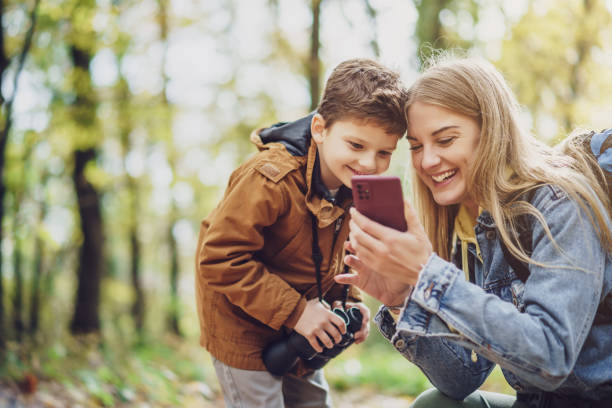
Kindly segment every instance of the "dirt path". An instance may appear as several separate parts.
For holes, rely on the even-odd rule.
[[[38,385],[36,393],[30,394],[25,394],[20,391],[18,386],[14,383],[0,382],[0,408],[90,408],[101,407],[102,405],[94,402],[81,390],[67,388],[58,383],[46,382]],[[411,399],[404,397],[394,397],[376,394],[369,390],[354,389],[344,393],[332,392],[335,408],[352,408],[356,407],[371,408],[404,408],[409,406]],[[180,408],[223,408],[224,404],[222,398],[218,393],[214,393],[201,384],[186,384]],[[114,407],[147,408],[174,408],[165,404],[161,405],[145,401],[140,401],[136,399],[128,403],[114,405]]]

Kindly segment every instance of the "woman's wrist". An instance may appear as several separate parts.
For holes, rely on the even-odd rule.
[[[387,309],[393,313],[400,313],[401,309],[403,308],[406,301],[410,296],[412,292],[414,286],[410,286],[407,291],[403,293],[403,294],[392,301],[388,301],[390,302],[384,304],[384,305]]]
[[[398,315],[400,314],[403,307],[403,303],[402,305],[384,305],[387,310],[392,313]]]

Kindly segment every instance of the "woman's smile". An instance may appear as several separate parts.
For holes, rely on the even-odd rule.
[[[445,185],[451,182],[452,177],[457,173],[458,169],[454,169],[452,170],[444,171],[444,172],[436,174],[431,176],[434,181],[437,185]]]

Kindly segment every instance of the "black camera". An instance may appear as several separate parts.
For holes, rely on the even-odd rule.
[[[336,356],[343,350],[354,342],[354,333],[361,329],[363,316],[360,310],[356,307],[352,307],[347,310],[339,308],[335,308],[331,311],[343,319],[346,325],[346,331],[341,340],[330,349],[324,347],[324,349],[321,353],[317,353],[312,347],[307,339],[295,331],[285,338],[270,344],[265,348],[262,355],[264,364],[269,372],[274,375],[281,376],[287,373],[297,362],[300,357],[305,361],[306,366],[312,369],[318,369],[322,367],[332,358]]]

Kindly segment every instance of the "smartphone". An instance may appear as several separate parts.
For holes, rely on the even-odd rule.
[[[407,226],[404,214],[404,201],[400,179],[395,176],[354,175],[351,180],[353,201],[355,208],[362,214],[379,223],[403,232],[407,230]]]

